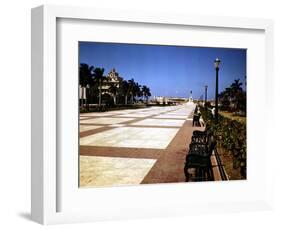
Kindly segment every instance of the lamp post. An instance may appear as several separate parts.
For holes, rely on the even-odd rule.
[[[207,91],[208,87],[209,86],[205,85],[205,104],[203,105],[206,105],[207,99]]]
[[[218,121],[218,77],[219,67],[221,60],[220,62],[219,58],[216,58],[214,62],[215,66],[216,74],[216,85],[215,100],[215,120]]]
[[[88,83],[85,88],[85,102],[87,110],[89,109],[89,107],[87,99],[87,91],[90,87],[90,86]]]

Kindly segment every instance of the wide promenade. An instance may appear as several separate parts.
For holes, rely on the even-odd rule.
[[[100,113],[82,113],[80,116],[80,187],[127,185],[158,183],[183,182],[185,181],[183,170],[185,158],[193,131],[199,127],[192,127],[192,118],[195,104],[191,102],[185,104],[176,106],[166,106],[152,107],[143,109],[111,111]]]

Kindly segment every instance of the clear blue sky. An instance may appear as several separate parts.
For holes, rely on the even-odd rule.
[[[204,86],[208,84],[208,99],[214,98],[215,92],[215,74],[214,61],[217,56],[221,61],[219,76],[219,92],[222,91],[231,84],[234,80],[239,78],[243,85],[244,90],[245,88],[246,64],[246,49],[215,48],[191,47],[152,45],[126,44],[87,42],[79,42],[80,63],[86,63],[95,67],[101,67],[105,69],[105,75],[114,67],[120,76],[127,80],[132,78],[142,85],[147,85],[150,89],[153,96],[189,97],[190,90],[193,90],[193,98],[199,98],[204,92]]]

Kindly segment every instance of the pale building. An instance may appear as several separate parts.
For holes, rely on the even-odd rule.
[[[110,94],[109,90],[112,85],[115,85],[118,89],[120,86],[120,84],[122,79],[119,75],[118,72],[115,71],[115,68],[114,68],[107,74],[106,79],[107,80],[103,81],[102,88],[103,93],[108,93]]]
[[[154,101],[160,104],[167,104],[168,102],[168,98],[167,97],[155,96],[154,97]]]

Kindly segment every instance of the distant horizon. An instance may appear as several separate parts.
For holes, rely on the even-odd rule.
[[[79,63],[85,63],[96,68],[100,67],[105,69],[105,76],[114,68],[124,80],[133,79],[141,85],[145,85],[150,88],[151,96],[189,98],[191,89],[193,99],[205,98],[205,85],[208,85],[208,100],[213,100],[215,93],[215,73],[214,60],[218,57],[221,61],[219,76],[219,92],[230,86],[236,78],[241,80],[243,90],[246,90],[246,49],[228,48],[195,47],[181,46],[153,45],[113,43],[89,42],[79,42]]]

